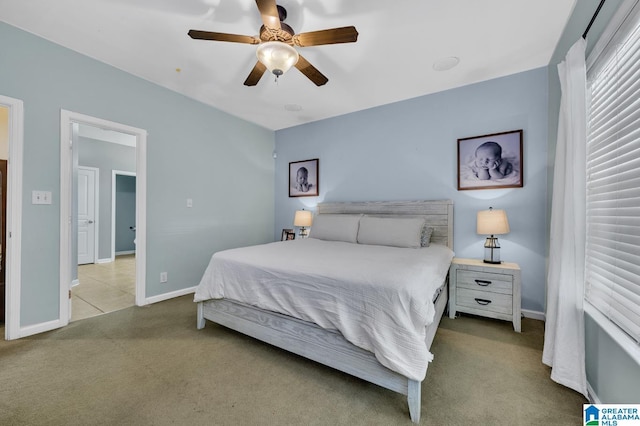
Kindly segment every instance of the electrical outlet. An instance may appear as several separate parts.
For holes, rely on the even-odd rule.
[[[160,282],[162,283],[166,283],[168,280],[168,273],[166,272],[161,272],[160,275]]]

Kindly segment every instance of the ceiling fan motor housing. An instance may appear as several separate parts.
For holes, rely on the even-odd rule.
[[[288,25],[284,23],[281,23],[281,29],[268,28],[263,25],[260,29],[260,38],[263,42],[274,41],[278,41],[283,42],[289,44],[293,44],[293,37],[295,34],[294,30]]]

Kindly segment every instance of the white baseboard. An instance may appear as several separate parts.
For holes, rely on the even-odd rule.
[[[144,299],[145,301],[145,305],[155,303],[174,298],[182,296],[189,294],[195,293],[196,285],[192,287],[186,288],[174,291],[150,297]]]
[[[134,250],[130,250],[126,251],[121,251],[115,252],[115,256],[124,255],[134,254],[137,252]]]
[[[521,310],[522,315],[527,318],[534,319],[542,321],[546,321],[546,317],[543,312],[528,310]]]
[[[109,258],[102,258],[104,259],[99,259],[95,262],[98,264],[107,263],[113,262],[113,259]]]
[[[21,327],[19,330],[19,334],[16,338],[21,338],[60,328],[64,326],[60,320],[55,320],[28,326]]]
[[[73,287],[74,287],[80,284],[79,279],[75,278],[77,279],[73,279],[71,284],[72,286]]]

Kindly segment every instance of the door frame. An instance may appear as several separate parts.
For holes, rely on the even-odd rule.
[[[99,186],[100,172],[99,168],[79,165],[78,170],[82,169],[87,170],[94,172],[94,233],[94,255],[91,263],[96,263],[99,258],[98,256],[99,242],[99,234],[98,230],[99,224]]]
[[[136,137],[136,229],[137,233],[136,260],[136,289],[135,302],[138,307],[146,304],[146,193],[146,142],[147,134],[146,130],[62,109],[61,114],[61,151],[60,214],[61,225],[60,244],[60,321],[62,326],[67,325],[69,321],[70,304],[69,293],[72,283],[71,242],[73,238],[72,231],[72,198],[73,150],[78,148],[71,143],[71,127],[73,123],[83,124],[108,130],[112,130]]]
[[[9,109],[8,115],[9,153],[7,184],[7,223],[6,228],[7,246],[3,253],[6,257],[5,287],[6,291],[5,318],[5,339],[10,340],[22,337],[20,319],[21,291],[21,240],[22,218],[22,184],[23,162],[24,124],[24,108],[23,101],[0,95],[0,105]]]
[[[137,172],[130,172],[118,170],[112,170],[112,181],[111,212],[111,260],[115,262],[115,246],[116,210],[116,178],[118,175],[127,176],[131,176],[136,177],[136,184],[137,182]],[[137,252],[137,227],[136,229],[136,254]],[[136,189],[136,200],[137,198],[137,187]]]

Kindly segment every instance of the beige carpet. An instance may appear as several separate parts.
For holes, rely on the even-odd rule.
[[[210,323],[202,330],[195,330],[196,308],[190,295],[143,308],[135,307],[72,323],[63,329],[16,341],[0,341],[0,425],[411,425],[405,397],[296,356]],[[444,317],[431,349],[435,356],[423,384],[422,425],[581,425],[582,396],[550,381],[548,368],[541,364],[543,326],[542,322],[524,319],[522,334],[514,333],[509,322],[464,316],[453,320]]]

